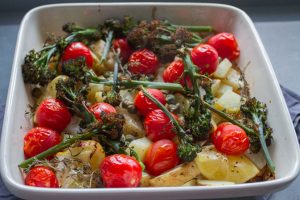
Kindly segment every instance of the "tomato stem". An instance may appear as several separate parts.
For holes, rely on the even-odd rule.
[[[77,135],[69,139],[67,139],[59,144],[56,145],[39,154],[24,161],[21,164],[17,165],[21,168],[27,168],[31,166],[35,161],[44,159],[66,148],[67,148],[77,141],[80,140],[90,139],[91,138],[95,136],[98,132],[98,129],[97,131],[93,131]]]

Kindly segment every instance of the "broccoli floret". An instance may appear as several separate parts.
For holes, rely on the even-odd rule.
[[[191,106],[188,111],[189,112],[185,113],[185,125],[186,129],[195,139],[196,140],[201,140],[208,139],[209,134],[212,128],[211,121],[211,112],[207,109],[203,109],[203,112],[199,111],[196,112],[193,106]]]
[[[97,126],[98,122],[95,117],[88,109],[85,104],[88,92],[88,86],[77,82],[74,79],[70,78],[69,79],[64,81],[60,79],[56,85],[56,97],[65,103],[73,113],[80,117],[82,120],[80,124],[81,127],[84,128],[95,126]]]
[[[49,61],[54,53],[53,51],[49,51],[45,50],[38,52],[34,51],[36,50],[32,50],[26,55],[24,63],[22,66],[22,72],[25,84],[26,83],[44,86],[50,82],[51,80],[55,78],[56,74],[56,69],[50,69],[49,65]]]
[[[95,76],[94,72],[86,66],[85,57],[78,57],[80,58],[72,59],[68,60],[63,62],[62,67],[62,74],[66,75],[77,81],[81,81],[86,84],[89,83],[92,77]]]
[[[267,145],[271,145],[272,133],[272,129],[268,126],[267,121],[267,107],[265,103],[260,102],[255,98],[250,98],[252,99],[248,99],[241,107],[241,110],[244,115],[248,118],[253,121],[254,126],[253,130],[257,130],[259,136],[255,135],[250,135],[251,149],[252,150],[256,152],[261,148],[263,150],[268,166],[272,173],[275,169],[275,166],[272,160],[268,151]]]
[[[272,134],[273,130],[269,126],[267,123],[267,107],[265,103],[259,102],[256,98],[252,98],[248,100],[241,106],[241,111],[245,116],[253,121],[255,127],[254,128],[255,130],[259,130],[259,127],[262,131],[265,139],[266,144],[270,146],[272,139]],[[261,146],[260,141],[258,137],[253,135],[250,139],[251,145],[251,149],[253,152],[257,152],[260,150]]]
[[[197,155],[197,154],[200,150],[200,148],[198,144],[194,144],[193,141],[192,137],[189,134],[188,136],[185,132],[185,135],[179,139],[180,141],[180,143],[177,149],[177,153],[180,159],[184,162],[190,162],[194,160]]]

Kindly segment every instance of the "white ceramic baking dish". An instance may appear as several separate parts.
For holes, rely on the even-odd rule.
[[[295,178],[299,171],[299,148],[294,129],[283,97],[272,67],[268,57],[251,20],[244,12],[234,7],[219,4],[177,3],[136,3],[100,4],[95,3],[91,4],[63,4],[49,5],[36,8],[27,13],[21,24],[14,59],[3,127],[1,145],[1,172],[4,182],[10,191],[19,197],[27,199],[119,199],[192,199],[249,196],[259,195],[279,190],[288,186]],[[60,34],[61,26],[67,22],[75,22],[85,26],[94,26],[100,23],[105,19],[111,17],[120,18],[126,15],[131,15],[138,19],[150,19],[154,17],[161,19],[167,19],[176,24],[211,25],[218,31],[232,32],[237,37],[241,50],[239,65],[245,73],[251,89],[251,95],[268,104],[270,124],[274,130],[274,142],[271,148],[271,155],[276,165],[276,180],[227,186],[209,187],[200,186],[196,187],[143,188],[115,189],[100,188],[96,189],[54,189],[38,188],[25,186],[17,165],[23,160],[23,136],[30,127],[30,121],[24,115],[27,105],[31,101],[22,79],[21,66],[26,52],[33,48],[40,48],[48,32]]]

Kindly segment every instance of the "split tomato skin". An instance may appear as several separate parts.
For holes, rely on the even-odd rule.
[[[121,154],[116,154],[106,157],[100,166],[100,171],[102,176],[102,180],[105,187],[111,188],[130,187],[137,187],[139,184],[141,180],[142,174],[142,169],[139,163],[133,158],[129,156]]]
[[[28,131],[24,138],[24,147],[23,147],[25,158],[30,158],[37,155],[50,148],[58,144],[62,141],[62,139],[61,135],[57,132],[53,130],[47,128],[39,127],[34,127],[36,128],[32,128],[29,132]]]
[[[182,60],[175,60],[177,61],[173,61],[164,71],[163,74],[163,78],[164,82],[175,83],[173,82],[178,82],[183,86],[185,86],[186,83],[189,88],[193,86],[192,85],[191,81],[189,77],[184,78],[184,64]]]
[[[217,51],[219,56],[223,59],[226,58],[232,61],[238,58],[240,54],[240,50],[237,42],[236,39],[233,34],[224,32],[215,35],[209,39],[208,44],[209,44],[214,47]]]
[[[31,169],[30,170],[26,176],[25,181],[25,185],[37,187],[54,188],[58,188],[59,186],[59,185],[58,181],[54,172],[48,168],[43,166],[38,166]]]
[[[226,122],[219,125],[218,126],[216,130],[213,134],[212,137],[212,141],[217,150],[228,155],[238,155],[242,154],[249,148],[250,142],[248,137],[244,130],[238,126],[227,122]]]
[[[184,69],[184,65],[182,60],[175,60],[177,61],[173,61],[164,71],[163,74],[163,78],[164,82],[169,82],[171,83],[176,82],[180,82],[181,78],[182,80]]]
[[[154,142],[163,139],[173,139],[176,135],[175,128],[171,121],[168,117],[162,110],[158,109],[152,111],[147,115],[146,116],[144,122],[144,126],[146,131],[146,135],[150,140]],[[174,118],[178,121],[178,117],[176,115],[172,114]]]
[[[128,69],[131,73],[136,74],[154,74],[158,68],[159,66],[159,62],[157,57],[152,51],[145,49],[141,49],[143,50],[138,50],[132,53],[128,61]]]
[[[191,59],[194,64],[199,68],[201,73],[204,74],[206,73],[211,74],[216,71],[218,63],[218,53],[215,48],[208,44],[200,44],[192,49],[191,54]]]
[[[158,109],[158,106],[152,101],[144,95],[142,91],[139,91],[135,98],[134,103],[135,106],[141,114],[145,116],[146,115],[153,110]],[[166,103],[166,99],[164,95],[160,90],[156,89],[147,89],[148,92],[154,97],[162,104],[165,105]]]
[[[63,102],[57,99],[53,98],[46,98],[38,107],[35,116],[35,121],[37,125],[37,126],[49,128],[55,130],[59,132],[61,132],[67,127],[70,122],[72,117],[70,112]]]
[[[64,51],[62,56],[62,60],[63,62],[66,61],[73,59],[78,59],[76,58],[84,57],[86,63],[89,68],[92,68],[93,64],[93,58],[91,50],[85,45],[81,42],[73,42],[67,46]]]
[[[126,39],[127,38],[119,38],[115,40],[114,39],[113,46],[115,50],[120,49],[120,55],[122,59],[123,62],[126,63],[133,51],[131,47],[129,45]]]
[[[177,153],[177,145],[172,141],[167,139],[163,139],[153,143],[147,152],[146,156],[145,161],[146,170],[150,175],[157,176],[168,170],[173,168],[178,165],[179,161],[180,161],[178,156]]]
[[[101,103],[96,103],[92,105],[89,109],[94,115],[95,116],[97,120],[101,121],[102,120],[101,117],[102,113],[105,114],[115,113],[117,112],[115,108],[111,105],[107,103],[103,102],[99,102]]]

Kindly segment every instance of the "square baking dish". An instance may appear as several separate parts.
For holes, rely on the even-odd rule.
[[[299,171],[299,146],[289,114],[277,80],[271,64],[260,39],[250,18],[242,11],[234,7],[220,4],[185,3],[104,3],[85,3],[83,4],[57,4],[42,6],[29,11],[25,16],[20,27],[12,70],[1,139],[1,172],[4,183],[12,193],[19,197],[27,199],[100,199],[119,199],[123,198],[130,199],[202,199],[228,197],[253,196],[277,191],[286,187],[295,179]],[[166,187],[162,188],[133,188],[111,189],[102,188],[90,189],[60,189],[38,188],[25,186],[17,165],[24,159],[23,152],[23,137],[27,130],[31,128],[30,120],[24,116],[27,106],[31,101],[30,96],[23,82],[21,68],[25,54],[32,48],[40,49],[48,33],[62,34],[61,27],[65,22],[75,22],[86,27],[95,26],[110,17],[121,18],[126,15],[130,15],[137,19],[145,19],[149,20],[154,17],[160,19],[167,19],[173,23],[195,25],[212,25],[217,32],[225,31],[233,33],[239,42],[241,53],[238,64],[245,73],[246,79],[249,84],[251,96],[255,96],[261,101],[267,103],[269,110],[269,122],[274,131],[274,142],[270,149],[271,155],[276,165],[276,179],[271,181],[223,186]]]

